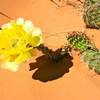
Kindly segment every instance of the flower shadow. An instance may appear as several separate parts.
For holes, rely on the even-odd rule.
[[[51,81],[59,78],[63,76],[64,74],[69,72],[69,69],[72,65],[73,67],[72,59],[73,59],[67,52],[66,57],[64,57],[61,61],[57,62],[54,62],[49,59],[46,55],[43,55],[38,58],[37,58],[35,63],[31,63],[29,64],[30,66],[30,71],[35,69],[36,68],[38,69],[33,73],[32,78],[36,80],[41,80],[39,81],[46,82]]]

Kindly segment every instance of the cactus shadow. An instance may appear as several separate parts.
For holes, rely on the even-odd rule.
[[[57,62],[53,62],[45,55],[43,55],[37,58],[35,63],[31,63],[29,64],[30,66],[30,71],[35,70],[33,69],[38,69],[33,73],[32,78],[32,79],[39,80],[42,82],[46,82],[50,81],[55,80],[63,76],[64,74],[69,72],[69,70],[73,65],[72,60],[73,58],[68,54],[67,53],[66,57],[64,57],[61,61]]]

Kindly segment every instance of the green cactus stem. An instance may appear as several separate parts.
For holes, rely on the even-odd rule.
[[[94,44],[92,44],[90,40],[84,33],[80,32],[74,32],[76,31],[72,32],[67,35],[67,39],[69,43],[73,48],[78,49],[81,53],[81,57],[85,63],[87,63],[90,69],[93,69],[96,73],[100,74],[100,50],[97,49]]]
[[[93,69],[96,73],[100,74],[100,50],[89,50],[85,51],[82,55],[82,57],[83,61],[87,63],[90,69]]]
[[[88,49],[94,48],[94,46],[91,42],[90,39],[86,36],[87,35],[82,32],[78,32],[74,31],[73,32],[69,32],[67,36],[67,39],[70,45],[75,49],[80,50],[78,51],[83,52],[87,50]]]
[[[84,22],[85,22],[87,27],[94,28],[95,28],[99,29],[100,27],[100,0],[85,0],[84,3],[84,12],[83,16]]]

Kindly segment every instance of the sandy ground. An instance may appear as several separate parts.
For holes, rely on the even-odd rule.
[[[23,64],[18,72],[14,73],[4,70],[0,69],[0,100],[100,100],[100,76],[94,73],[93,71],[89,70],[88,66],[83,62],[77,54],[76,52],[73,52],[73,58],[72,62],[70,61],[65,60],[57,64],[53,64],[44,56],[39,52],[38,51],[37,59],[31,59],[32,63],[33,62],[32,66],[34,70],[30,71],[29,72],[29,67],[28,63]],[[93,40],[98,48],[100,48],[100,35],[99,30],[91,29],[85,29],[85,27],[84,23],[82,19],[82,14],[80,9],[79,8],[75,8],[72,6],[68,5],[59,8],[49,0],[0,0],[0,12],[2,12],[8,15],[12,18],[15,19],[19,17],[24,17],[25,19],[29,19],[33,21],[33,23],[39,27],[43,30],[44,43],[50,47],[51,48],[55,49],[61,46],[66,42],[65,35],[66,35],[68,31],[85,31],[88,36]],[[8,19],[1,15],[0,16],[0,25],[1,25],[9,20]],[[69,62],[70,66],[69,65],[70,69],[68,70],[66,63],[67,62]]]

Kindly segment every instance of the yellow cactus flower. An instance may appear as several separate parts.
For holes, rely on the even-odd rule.
[[[15,72],[16,71],[18,70],[20,64],[26,61],[31,57],[32,57],[33,46],[34,47],[36,47],[40,45],[42,41],[42,34],[41,34],[42,32],[40,28],[34,26],[31,21],[27,20],[26,21],[22,18],[18,18],[17,21],[15,21],[13,20],[6,24],[5,24],[1,27],[0,34],[0,59],[2,59],[4,63],[1,66],[1,68],[7,69]]]

